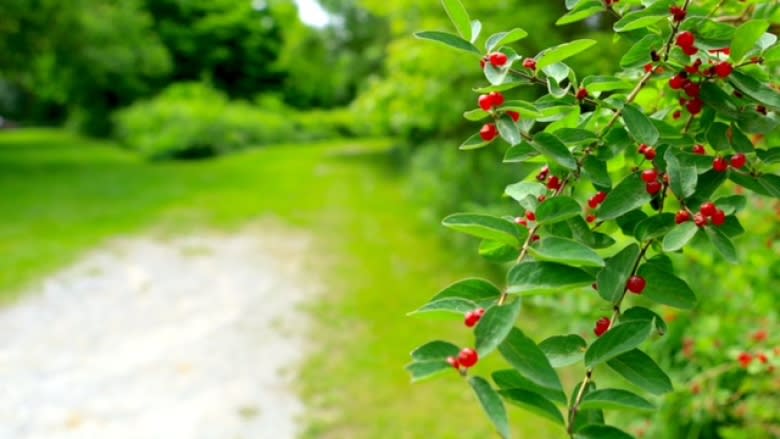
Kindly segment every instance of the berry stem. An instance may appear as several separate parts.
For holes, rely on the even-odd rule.
[[[593,370],[589,368],[586,372],[585,378],[581,384],[577,395],[569,411],[568,417],[568,421],[567,432],[572,438],[574,433],[573,430],[577,414],[579,410],[579,407],[585,394],[585,390],[591,382]]]

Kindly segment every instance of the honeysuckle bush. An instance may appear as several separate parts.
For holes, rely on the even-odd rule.
[[[610,75],[580,77],[565,62],[573,56],[599,57],[593,40],[581,39],[550,47],[536,54],[519,54],[510,46],[528,35],[519,27],[480,38],[482,23],[471,18],[460,0],[441,0],[456,32],[424,31],[415,36],[464,53],[464,60],[483,70],[485,81],[473,89],[476,109],[465,109],[464,118],[482,126],[459,149],[506,148],[503,161],[508,166],[537,165],[538,171],[507,187],[504,194],[518,203],[500,217],[478,213],[455,213],[442,220],[445,227],[480,239],[479,255],[507,267],[505,284],[499,286],[483,279],[464,279],[445,288],[412,314],[447,314],[460,316],[475,338],[464,345],[436,339],[414,350],[407,369],[415,382],[445,372],[465,378],[500,437],[511,436],[505,403],[519,406],[553,422],[572,438],[631,438],[630,434],[619,428],[656,411],[664,396],[674,390],[671,376],[646,351],[669,330],[663,316],[673,310],[685,316],[700,299],[674,264],[679,253],[711,252],[731,264],[740,264],[735,241],[744,231],[737,214],[746,207],[746,192],[769,198],[780,198],[780,147],[771,143],[778,131],[780,46],[771,28],[780,21],[780,6],[775,2],[727,0],[565,0],[568,12],[555,23],[563,26],[601,14],[614,17],[615,38],[633,43],[617,64],[621,70]],[[522,325],[522,301],[542,295],[553,301],[564,295],[577,295],[604,312],[587,336],[564,333],[541,340]],[[522,87],[539,87],[547,92],[533,102],[513,99],[512,94]],[[505,367],[490,372],[472,369],[488,356],[500,356]],[[575,386],[563,387],[561,374],[581,376]],[[627,386],[615,386],[611,376],[620,377]]]

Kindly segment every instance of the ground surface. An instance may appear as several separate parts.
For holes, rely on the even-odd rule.
[[[114,241],[31,289],[19,302],[0,311],[0,389],[0,438],[15,439],[102,438],[179,438],[228,439],[251,438],[290,439],[298,435],[303,406],[291,383],[303,357],[304,314],[299,308],[305,299],[314,297],[312,285],[298,279],[309,238],[265,226],[224,236],[215,234],[170,240],[128,239]]]

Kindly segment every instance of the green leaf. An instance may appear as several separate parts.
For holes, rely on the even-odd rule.
[[[502,401],[498,394],[486,380],[478,376],[473,376],[468,380],[471,386],[478,398],[483,409],[495,427],[502,438],[508,438],[511,436],[506,410]]]
[[[770,88],[754,78],[743,73],[737,70],[735,70],[729,77],[731,82],[736,88],[752,98],[773,108],[780,108],[780,93]]]
[[[491,114],[481,109],[474,109],[464,112],[463,115],[466,120],[473,121],[477,121],[482,120],[490,116]]]
[[[443,32],[432,31],[416,32],[414,36],[419,39],[428,40],[443,44],[449,47],[459,50],[481,57],[483,57],[479,50],[471,43],[455,35]]]
[[[733,195],[719,198],[713,203],[726,214],[729,215],[742,211],[746,207],[747,203],[747,198],[742,195]]]
[[[499,242],[487,240],[483,240],[480,244],[478,251],[479,255],[489,261],[497,263],[504,263],[516,260],[519,255],[519,249]]]
[[[576,431],[573,437],[575,439],[633,439],[632,436],[615,427],[602,424],[591,424],[583,427]]]
[[[674,252],[684,247],[695,235],[699,229],[699,227],[695,225],[693,221],[688,221],[677,226],[667,233],[663,241],[663,250],[666,252]]]
[[[441,222],[444,226],[457,231],[481,238],[501,242],[512,246],[519,247],[527,235],[528,231],[507,220],[502,218],[479,214],[457,213],[447,217]]]
[[[546,339],[539,344],[539,348],[544,352],[550,362],[551,366],[555,368],[565,367],[578,362],[583,358],[587,345],[584,339],[578,335],[571,334],[563,336],[554,336]]]
[[[664,335],[667,331],[667,326],[663,319],[656,313],[649,309],[643,307],[635,306],[624,311],[620,316],[620,322],[637,321],[641,321],[654,322],[656,330],[660,335]]]
[[[466,299],[458,298],[448,298],[429,302],[418,309],[408,314],[409,315],[421,314],[435,312],[442,312],[455,313],[461,315],[480,307],[474,302]]]
[[[520,100],[512,100],[510,101],[506,101],[501,107],[501,111],[514,111],[520,114],[521,118],[528,119],[537,119],[541,117],[541,113],[539,113],[534,105],[528,102]]]
[[[432,341],[414,350],[411,354],[413,362],[407,365],[406,369],[410,374],[412,378],[412,382],[417,382],[438,374],[446,370],[451,370],[452,366],[445,360],[450,356],[455,357],[459,354],[460,350],[457,346],[451,343],[442,341]]]
[[[658,264],[647,263],[640,266],[638,272],[646,281],[646,287],[642,295],[655,302],[682,309],[692,309],[696,302],[696,297],[694,293],[687,283],[670,272],[660,268]]]
[[[607,259],[605,267],[599,272],[597,277],[598,291],[601,297],[610,302],[616,303],[625,290],[628,279],[630,277],[637,259],[639,256],[640,250],[638,244],[631,244],[612,257]]]
[[[675,224],[675,215],[670,213],[663,213],[651,216],[639,222],[634,229],[634,233],[638,241],[645,241],[661,237],[674,228]]]
[[[605,263],[603,259],[595,252],[588,247],[573,240],[565,238],[551,236],[542,240],[538,246],[529,248],[529,252],[533,255],[536,260],[555,262],[574,266],[603,267]]]
[[[532,145],[537,151],[564,167],[571,170],[577,170],[577,163],[573,155],[563,142],[555,136],[546,132],[539,132],[534,137]]]
[[[613,30],[617,32],[625,32],[645,28],[654,24],[669,15],[668,14],[654,13],[648,15],[644,9],[636,12],[629,13],[624,16],[613,25]]]
[[[487,146],[492,142],[487,142],[482,139],[479,133],[476,133],[464,141],[459,147],[460,150],[471,150],[481,148]]]
[[[470,41],[472,44],[478,39],[482,29],[482,24],[478,19],[477,21],[476,19],[471,21],[471,36]]]
[[[564,221],[575,216],[580,215],[582,209],[578,202],[571,197],[563,196],[556,196],[545,200],[536,208],[536,223],[541,225]]]
[[[731,128],[731,144],[734,150],[734,151],[742,153],[751,153],[755,151],[754,146],[748,137],[733,123],[730,128]]]
[[[629,132],[637,142],[649,145],[655,145],[659,138],[660,134],[658,130],[652,122],[635,104],[624,105],[622,112],[623,119]]]
[[[609,192],[604,202],[596,212],[599,219],[604,220],[614,219],[621,216],[650,202],[651,197],[647,192],[645,187],[646,185],[638,173],[632,173],[620,182],[613,190]]]
[[[582,84],[590,93],[618,90],[627,90],[633,88],[634,84],[625,80],[612,76],[588,76],[583,79]]]
[[[576,7],[560,18],[554,23],[557,25],[563,25],[572,23],[586,19],[605,10],[602,0],[586,0],[579,3]]]
[[[428,343],[415,349],[411,354],[412,359],[415,361],[423,361],[446,360],[447,358],[452,356],[457,357],[460,351],[459,347],[451,343],[443,341],[437,340]]]
[[[664,156],[667,166],[667,172],[669,176],[672,190],[679,198],[686,198],[692,195],[695,191],[698,180],[698,174],[695,166],[685,166],[678,158],[674,149],[668,148]]]
[[[710,240],[716,248],[724,257],[728,262],[737,263],[738,259],[737,253],[733,243],[723,232],[716,227],[707,227],[705,229],[706,233]]]
[[[541,293],[552,293],[590,285],[593,281],[593,276],[582,270],[565,265],[549,262],[526,261],[515,266],[507,273],[508,292],[514,294],[527,295]]]
[[[513,328],[505,340],[499,346],[499,350],[501,354],[513,368],[530,381],[545,388],[558,391],[562,391],[561,383],[557,374],[540,348],[519,329]]]
[[[772,196],[776,198],[780,198],[780,176],[772,174],[764,174],[758,177],[758,183]]]
[[[513,146],[508,149],[505,154],[503,161],[505,163],[520,163],[525,162],[531,158],[538,156],[539,154],[536,149],[532,147],[530,143],[524,141],[518,145]]]
[[[639,41],[630,47],[628,51],[623,56],[620,61],[620,67],[625,68],[629,68],[640,67],[652,61],[650,54],[652,51],[660,48],[664,41],[660,36],[653,34],[648,34]]]
[[[524,201],[529,196],[535,199],[547,193],[547,189],[543,184],[534,182],[520,182],[509,185],[505,189],[505,194],[517,201],[520,202]]]
[[[504,399],[511,403],[547,419],[559,425],[564,426],[564,420],[559,410],[554,403],[539,394],[525,390],[519,389],[507,389],[499,392]]]
[[[519,389],[531,391],[555,402],[562,404],[566,404],[566,397],[563,391],[551,389],[541,386],[529,380],[513,369],[508,369],[504,370],[499,370],[492,373],[493,380],[498,387],[503,390],[508,389]]]
[[[756,150],[757,155],[760,160],[765,163],[768,164],[780,163],[780,147],[774,147],[766,150],[760,149]]]
[[[612,182],[608,171],[606,162],[603,161],[596,158],[589,154],[584,161],[583,166],[585,173],[594,185],[603,189],[608,189],[612,187]]]
[[[581,52],[586,50],[596,44],[596,40],[584,39],[580,39],[549,48],[539,53],[535,58],[537,61],[537,68],[542,69],[550,65],[560,62]]]
[[[494,49],[503,45],[512,43],[525,38],[528,34],[526,31],[520,28],[515,28],[506,32],[501,32],[491,35],[486,42],[486,48],[488,52],[494,51]]]
[[[652,331],[652,327],[649,322],[641,321],[628,321],[630,322],[621,323],[611,328],[599,338],[591,344],[585,355],[585,363],[587,367],[592,367],[607,361],[619,355],[629,351],[635,348],[648,338]]]
[[[633,349],[608,361],[607,365],[629,382],[646,391],[653,394],[659,395],[673,391],[673,389],[671,381],[664,371],[645,353],[637,349]]]
[[[517,125],[508,115],[504,114],[498,118],[496,123],[500,136],[508,143],[513,146],[518,144],[522,142],[522,138]]]
[[[461,0],[441,0],[442,4],[447,14],[461,37],[466,40],[471,41],[472,37],[472,27],[471,20],[466,10],[460,1]]]
[[[474,331],[476,342],[476,349],[482,359],[497,348],[499,344],[503,341],[515,324],[521,308],[521,301],[516,299],[513,303],[501,306],[495,306],[487,310],[483,317],[481,318]]]
[[[580,409],[632,409],[646,411],[651,411],[656,408],[652,403],[630,391],[619,389],[600,389],[589,392],[583,399],[580,405]]]
[[[747,53],[753,48],[764,33],[769,27],[769,22],[765,20],[753,19],[746,22],[738,27],[735,31],[730,45],[731,51],[731,59],[735,61],[741,61]]]
[[[707,140],[713,148],[717,150],[722,151],[730,149],[730,144],[727,133],[729,128],[728,125],[718,122],[714,122],[709,128],[707,132]]]
[[[501,295],[501,291],[489,281],[477,278],[469,278],[451,284],[441,291],[430,300],[434,301],[449,298],[459,298],[469,300],[478,303],[488,302],[497,300]]]
[[[710,199],[715,191],[726,181],[728,173],[718,172],[712,169],[711,169],[699,176],[696,190],[693,196],[686,200],[687,207],[694,209],[704,202]],[[729,173],[733,176],[737,173]]]
[[[578,128],[562,128],[555,131],[554,135],[558,137],[565,145],[589,145],[597,141],[599,136],[595,133],[589,130]]]

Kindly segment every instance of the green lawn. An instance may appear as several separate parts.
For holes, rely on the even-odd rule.
[[[456,320],[431,321],[404,316],[446,284],[465,276],[479,274],[485,267],[470,267],[443,246],[431,225],[422,225],[405,195],[402,176],[397,173],[388,140],[346,141],[314,145],[282,145],[208,161],[177,163],[147,163],[109,143],[86,140],[55,130],[0,131],[0,252],[0,299],[11,301],[22,286],[77,259],[82,252],[118,234],[138,233],[148,229],[169,234],[190,232],[210,228],[229,230],[272,216],[315,235],[316,254],[310,255],[311,276],[325,283],[325,295],[310,305],[318,324],[313,332],[312,353],[301,375],[300,388],[310,407],[308,438],[485,438],[493,434],[466,385],[454,373],[429,383],[411,386],[402,368],[411,348],[432,338],[445,338],[465,345],[472,341],[469,332]],[[510,415],[520,437],[559,437],[561,432],[547,422],[510,408]]]

